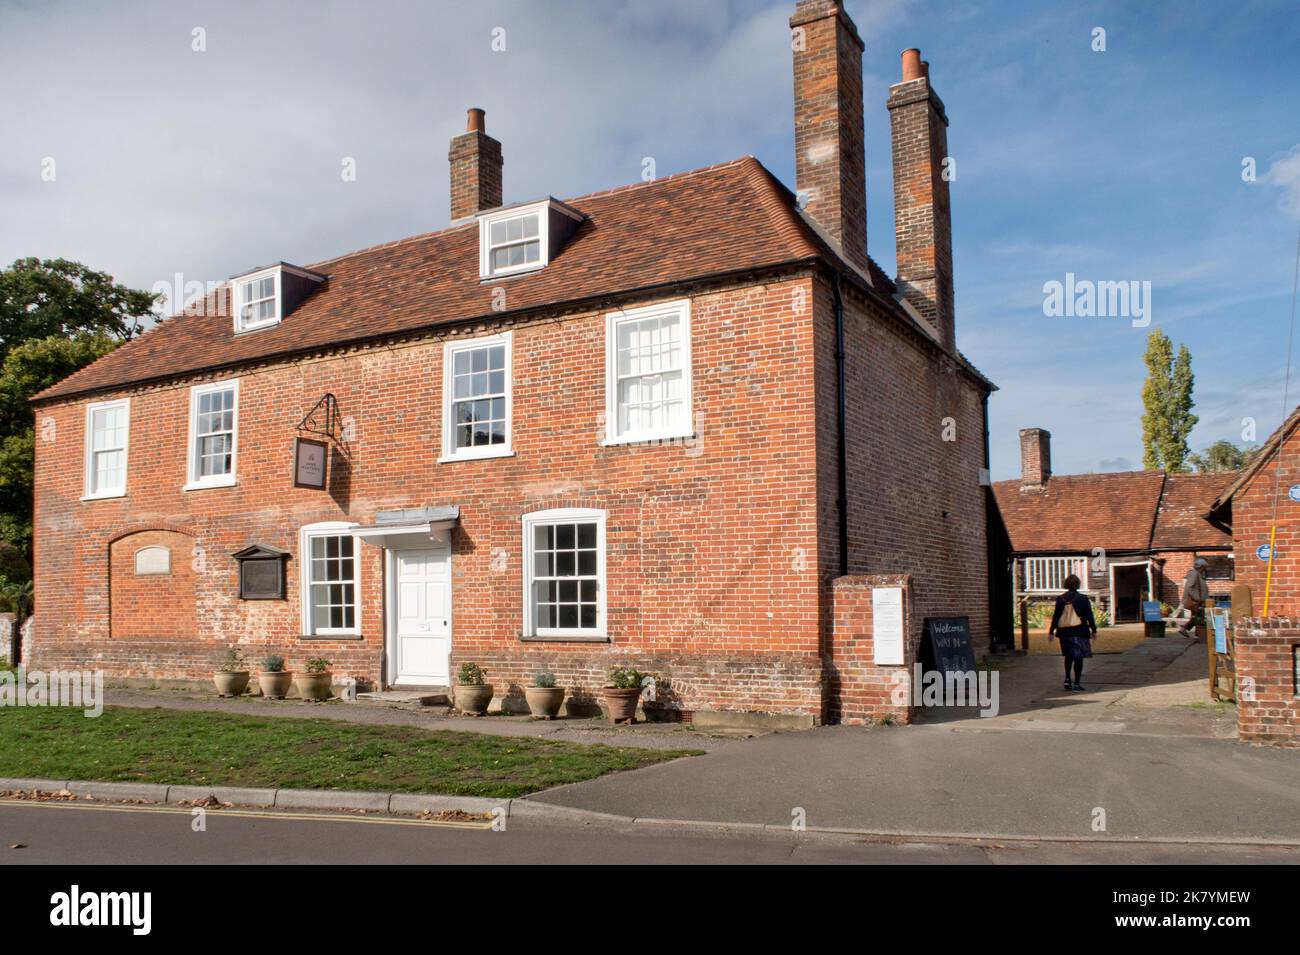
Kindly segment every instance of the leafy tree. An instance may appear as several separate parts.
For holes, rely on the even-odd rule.
[[[116,283],[109,275],[65,259],[22,258],[0,272],[0,542],[9,542],[25,560],[31,552],[33,466],[35,441],[34,418],[28,399],[112,350],[139,330],[141,320],[149,315],[159,296]],[[30,567],[23,572],[21,565],[0,571],[0,578],[20,589],[30,578]]]
[[[11,349],[0,364],[0,541],[12,542],[27,556],[31,551],[35,433],[34,420],[28,401],[33,395],[59,381],[117,347],[123,340],[106,334],[80,333],[71,338],[52,336],[23,343]]]
[[[1143,466],[1148,469],[1163,469],[1173,472],[1186,471],[1189,452],[1188,437],[1199,418],[1192,413],[1194,380],[1190,352],[1185,345],[1180,345],[1175,358],[1172,342],[1160,329],[1150,332],[1144,359],[1148,372],[1142,391],[1144,410],[1142,421],[1144,453]]]
[[[140,321],[151,313],[158,296],[115,283],[111,276],[66,259],[41,260],[30,257],[17,260],[7,269],[0,271],[0,356],[22,342],[57,335],[72,336],[82,333],[103,333],[128,339],[138,331]]]
[[[1226,440],[1219,440],[1210,445],[1201,453],[1193,453],[1188,456],[1188,463],[1198,472],[1202,473],[1240,470],[1248,465],[1258,448],[1242,448]]]

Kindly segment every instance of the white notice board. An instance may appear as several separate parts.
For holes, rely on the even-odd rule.
[[[873,587],[873,627],[874,661],[875,665],[902,665],[904,661],[903,589],[899,587]]]

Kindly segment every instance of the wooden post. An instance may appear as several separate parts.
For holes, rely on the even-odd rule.
[[[1020,617],[1021,649],[1027,652],[1029,648],[1028,619],[1028,613],[1027,609],[1028,603],[1027,599],[1022,597],[1020,603],[1019,609]]]

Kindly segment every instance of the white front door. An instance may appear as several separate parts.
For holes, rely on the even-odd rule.
[[[450,582],[450,548],[443,545],[427,548],[394,551],[394,574],[393,591],[395,600],[394,623],[394,685],[449,686],[451,589]]]

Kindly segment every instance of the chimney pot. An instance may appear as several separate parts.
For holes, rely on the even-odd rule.
[[[449,151],[450,181],[450,217],[452,222],[462,221],[482,211],[502,206],[502,174],[503,162],[500,142],[485,133],[485,112],[478,108],[470,108],[467,112],[467,131],[452,138]]]
[[[920,78],[924,75],[923,67],[920,50],[916,48],[910,48],[903,51],[901,55],[902,71],[902,81],[906,82]]]

